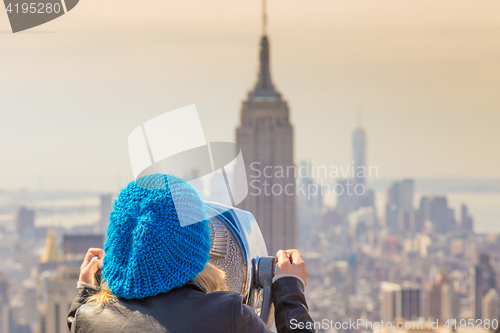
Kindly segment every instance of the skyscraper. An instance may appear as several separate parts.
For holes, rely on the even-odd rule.
[[[471,282],[470,302],[471,306],[471,311],[474,319],[482,319],[483,317],[482,307],[483,303],[483,297],[488,293],[490,289],[495,289],[495,272],[490,263],[490,258],[488,254],[480,254],[478,262],[475,266],[471,268],[470,274]],[[487,318],[491,320],[496,318]]]
[[[410,179],[403,180],[394,182],[387,192],[386,219],[386,224],[393,235],[395,231],[404,232],[410,232],[408,231],[416,232],[420,231],[413,206],[414,190],[414,181]]]
[[[468,211],[468,207],[464,204],[462,204],[461,207],[461,212],[460,227],[462,231],[469,232],[473,232],[473,218],[469,215]]]
[[[457,319],[459,315],[459,296],[457,290],[457,286],[445,276],[438,274],[435,281],[430,287],[428,291],[428,295],[427,304],[424,305],[432,318],[446,321],[447,320],[453,318]]]
[[[450,230],[453,230],[455,226],[454,214],[453,210],[448,207],[447,197],[442,196],[433,196],[429,197],[422,197],[420,204],[420,211],[422,215],[423,220],[432,222],[434,227],[437,232],[444,233]]]
[[[8,279],[4,275],[0,275],[0,333],[10,333],[10,321],[9,306],[8,283]]]
[[[361,127],[361,123],[359,123],[357,128],[353,131],[352,138],[352,143],[353,175],[353,179],[355,194],[351,199],[353,202],[353,209],[356,210],[362,207],[374,207],[374,194],[372,190],[367,190],[366,185],[366,178],[369,176],[370,170],[367,166],[366,159],[366,131]]]
[[[249,194],[240,205],[241,208],[249,211],[254,215],[260,226],[270,254],[273,255],[277,250],[296,247],[296,221],[295,176],[294,172],[285,172],[277,176],[276,171],[281,168],[286,171],[294,169],[293,154],[293,128],[289,119],[289,109],[287,103],[276,89],[271,79],[270,66],[270,46],[266,30],[267,20],[265,0],[263,0],[263,29],[260,46],[260,65],[257,83],[242,104],[240,115],[240,124],[236,131],[237,143],[243,154],[249,180]],[[269,171],[264,173],[264,168]]]
[[[414,186],[414,181],[411,179],[406,179],[404,180],[395,182],[388,191],[388,204],[394,204],[400,210],[409,211],[413,210]]]
[[[57,271],[57,273],[49,277],[46,287],[47,303],[44,307],[46,310],[41,313],[41,332],[63,333],[68,331],[67,320],[67,314],[75,296],[75,287],[77,283],[79,275],[79,267],[63,266]]]
[[[25,207],[21,207],[17,212],[16,223],[16,227],[19,234],[22,238],[29,238],[34,236],[34,229],[35,211],[31,209]]]
[[[442,289],[443,293],[442,305],[441,309],[443,318],[455,318],[455,319],[459,318],[460,312],[460,296],[459,289],[460,287],[458,279],[452,282],[450,280],[448,283],[444,284]]]
[[[111,194],[101,194],[100,197],[100,219],[97,225],[96,224],[96,228],[95,232],[99,234],[106,234],[109,221],[110,215],[112,211],[113,199],[113,195]]]
[[[354,175],[355,185],[360,184],[365,186],[366,171],[366,133],[364,129],[359,126],[359,127],[355,129],[352,135],[353,151],[353,159]]]
[[[487,293],[483,298],[482,303],[482,317],[483,321],[487,320],[491,321],[498,318],[498,314],[500,313],[500,297],[495,289],[490,289]]]
[[[420,317],[421,297],[421,289],[419,285],[407,281],[402,284],[389,283],[385,281],[381,283],[381,293],[380,318],[386,322],[390,322],[399,317],[408,320],[413,320]]]

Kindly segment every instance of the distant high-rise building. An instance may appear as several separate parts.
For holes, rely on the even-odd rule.
[[[109,221],[110,215],[112,211],[113,195],[111,194],[101,194],[100,197],[100,219],[96,229],[97,229],[96,232],[100,234],[106,234]]]
[[[488,319],[490,322],[495,319],[498,320],[500,313],[500,297],[495,289],[490,289],[483,298],[482,303],[482,316],[483,322]]]
[[[449,210],[446,197],[432,197],[429,201],[429,219],[436,227],[438,232],[445,232],[448,230],[449,222]]]
[[[375,211],[374,207],[364,207],[355,212],[350,213],[348,217],[349,227],[353,242],[358,243],[373,243],[374,234],[369,231],[372,231],[376,225],[377,220]]]
[[[381,293],[380,314],[380,318],[385,322],[392,322],[397,316],[396,312],[396,308],[400,305],[399,299],[397,299],[396,294],[402,287],[398,284],[386,282],[381,282]]]
[[[460,229],[463,231],[468,232],[472,232],[473,230],[473,218],[469,215],[468,211],[468,207],[464,204],[461,205],[461,210]]]
[[[31,209],[25,207],[21,207],[17,212],[16,223],[16,227],[18,232],[21,236],[23,238],[31,236],[34,237],[34,229],[35,211]]]
[[[22,313],[21,311],[22,317],[22,322],[31,325],[35,325],[39,322],[38,313],[38,304],[37,289],[34,281],[30,281],[30,282],[24,285],[23,292],[23,300]]]
[[[337,196],[337,203],[336,210],[338,214],[345,216],[363,207],[375,207],[375,196],[374,191],[366,188],[366,179],[370,174],[370,168],[367,167],[366,160],[366,132],[360,125],[352,132],[352,178],[338,179],[337,183],[333,189]]]
[[[414,181],[410,179],[407,179],[395,182],[388,190],[387,194],[386,217],[386,224],[392,234],[394,234],[396,229],[399,232],[419,232],[421,228],[421,224],[417,216],[413,207],[414,191]]]
[[[353,173],[355,192],[354,200],[355,198],[354,209],[356,210],[362,207],[375,207],[375,199],[373,190],[366,189],[366,179],[370,174],[371,170],[368,168],[366,160],[367,147],[366,136],[366,132],[360,125],[353,131],[352,138],[353,149],[352,153],[353,157]]]
[[[423,196],[420,200],[419,208],[418,208],[422,216],[423,221],[425,222],[429,221],[429,216],[430,214],[429,209],[430,211],[429,201],[429,197],[425,196]]]
[[[398,234],[400,230],[399,217],[399,211],[396,205],[392,204],[388,204],[387,206],[386,204],[385,215],[386,227],[389,233],[389,235],[396,235]]]
[[[401,313],[401,317],[407,320],[414,320],[421,316],[421,290],[420,286],[414,283],[408,282],[403,282],[401,292],[402,306]]]
[[[441,314],[442,312],[441,310],[443,294],[442,285],[442,281],[437,281],[430,287],[428,299],[428,304],[425,305],[429,306],[429,308],[430,316],[435,319],[444,319]]]
[[[404,180],[395,182],[388,190],[388,203],[393,204],[400,210],[409,211],[413,210],[414,188],[414,181],[411,179],[406,179]]]
[[[9,306],[8,285],[8,281],[6,277],[0,274],[0,333],[11,333],[10,326],[10,315]]]
[[[261,229],[270,254],[274,254],[279,249],[296,247],[296,222],[295,173],[289,171],[294,168],[293,141],[293,128],[290,122],[288,104],[272,83],[270,69],[270,48],[266,30],[266,9],[263,5],[263,32],[260,45],[260,68],[257,82],[253,90],[248,93],[247,99],[243,102],[240,114],[240,124],[236,131],[237,143],[243,154],[250,183],[248,196],[239,206],[243,209],[250,211],[255,217]],[[281,168],[287,172],[277,176],[276,171]],[[267,172],[263,172],[265,167]]]
[[[366,133],[364,129],[360,127],[356,128],[352,134],[353,152],[353,159],[354,175],[355,185],[359,184],[365,186],[365,180],[367,176],[366,161]]]
[[[50,277],[46,286],[47,303],[45,305],[45,311],[42,312],[40,318],[40,331],[48,333],[63,333],[68,331],[67,320],[67,316],[70,307],[75,296],[76,290],[75,290],[79,275],[79,267],[73,267],[61,266],[57,274]]]
[[[453,318],[458,319],[460,315],[460,300],[459,285],[459,281],[449,281],[443,285],[443,290],[442,288],[443,293],[442,304],[441,309],[443,318],[449,319]]]
[[[386,282],[381,282],[381,291],[382,295],[380,309],[381,319],[387,322],[391,322],[397,318],[402,318],[408,320],[414,320],[421,316],[421,289],[419,285],[409,282],[403,282],[403,284],[398,284]]]
[[[428,197],[422,197],[420,204],[420,213],[424,221],[429,221],[433,224],[434,228],[437,232],[444,233],[448,231],[453,230],[456,225],[454,215],[454,211],[448,207],[447,197],[442,196],[432,196]]]
[[[457,319],[459,315],[459,296],[455,286],[448,278],[440,274],[438,274],[435,281],[431,286],[429,290],[428,302],[425,306],[429,309],[429,314],[432,318],[447,321],[445,320],[453,318]]]
[[[488,254],[480,254],[478,262],[475,266],[471,268],[470,275],[471,280],[470,283],[471,288],[470,295],[470,299],[471,311],[474,319],[483,319],[482,304],[483,298],[491,289],[495,289],[496,284],[495,281],[495,273],[490,263],[490,258]]]

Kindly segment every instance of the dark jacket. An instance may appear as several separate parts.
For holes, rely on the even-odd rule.
[[[110,332],[131,333],[145,332],[150,333],[247,333],[271,332],[252,308],[242,303],[242,297],[236,292],[221,292],[205,293],[193,280],[181,287],[155,296],[142,299],[127,300],[119,298],[117,302],[108,305],[101,310],[93,301],[85,304],[87,297],[98,291],[88,288],[78,288],[78,292],[68,315],[68,324],[71,332],[84,333],[106,333]],[[302,282],[293,277],[284,277],[275,281],[272,286],[272,294],[275,307],[275,315],[276,327],[279,333],[315,332],[314,330],[296,329],[295,321],[303,323],[313,323],[309,315]]]

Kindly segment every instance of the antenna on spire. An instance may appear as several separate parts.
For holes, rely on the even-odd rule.
[[[267,33],[267,2],[266,0],[262,0],[262,27],[263,35],[266,35]]]

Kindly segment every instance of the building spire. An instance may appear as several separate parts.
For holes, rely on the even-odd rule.
[[[262,0],[262,34],[260,46],[260,62],[258,78],[257,83],[253,91],[251,91],[249,97],[255,99],[255,98],[259,99],[272,100],[281,99],[281,95],[277,92],[273,84],[271,79],[270,66],[270,48],[268,39],[267,34],[267,0]]]
[[[267,0],[262,0],[262,35],[265,36],[267,35]]]
[[[47,235],[44,251],[40,259],[40,262],[45,263],[52,262],[56,262],[61,260],[57,247],[54,240],[54,233],[52,229],[49,229]]]

